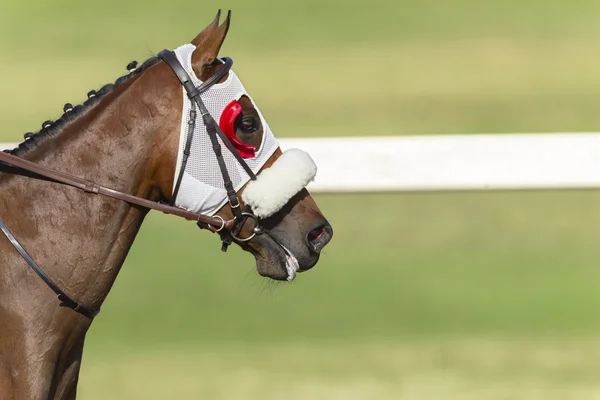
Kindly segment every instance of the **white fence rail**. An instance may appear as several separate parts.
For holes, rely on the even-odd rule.
[[[297,147],[309,152],[313,157],[319,168],[316,180],[308,188],[314,191],[329,192],[380,191],[437,191],[462,190],[543,189],[600,188],[600,133],[558,133],[550,134],[478,135],[448,136],[323,138],[281,139],[282,149]],[[0,144],[0,149],[12,147],[8,144]]]

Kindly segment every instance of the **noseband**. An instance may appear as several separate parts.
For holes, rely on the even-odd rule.
[[[131,204],[196,221],[199,227],[220,235],[222,242],[222,251],[226,251],[232,241],[245,242],[264,232],[257,218],[249,207],[242,208],[222,155],[222,148],[218,138],[222,141],[251,179],[256,181],[256,176],[234,147],[210,114],[201,98],[201,94],[220,81],[231,69],[233,62],[231,58],[223,57],[223,65],[215,74],[199,86],[195,86],[190,77],[172,51],[163,49],[158,55],[172,70],[184,88],[192,104],[187,124],[188,131],[179,174],[175,182],[171,201],[167,204],[152,201],[102,186],[70,174],[53,170],[5,152],[0,152],[0,172],[8,173],[67,185],[91,194],[98,194],[120,200]],[[218,215],[210,216],[185,210],[174,205],[178,193],[189,156],[195,128],[197,112],[197,106],[209,136],[223,180],[229,204],[232,210],[233,218],[227,221]],[[34,271],[58,297],[61,306],[70,308],[90,319],[94,318],[101,310],[84,307],[70,297],[53,282],[35,262],[9,230],[4,223],[0,220],[0,230]],[[249,219],[254,220],[255,224],[250,236],[244,239],[239,236],[244,223]]]

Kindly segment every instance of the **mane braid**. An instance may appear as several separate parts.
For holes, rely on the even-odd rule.
[[[118,78],[114,84],[107,84],[97,91],[92,91],[87,94],[91,96],[83,104],[72,107],[65,107],[65,111],[59,119],[53,122],[49,121],[44,122],[41,129],[35,133],[29,133],[25,134],[25,140],[18,145],[18,147],[7,152],[16,156],[21,157],[27,154],[28,152],[37,148],[47,140],[52,138],[59,134],[67,125],[84,115],[106,95],[116,88],[129,81],[160,61],[159,57],[152,57],[147,60],[138,68],[128,74]]]

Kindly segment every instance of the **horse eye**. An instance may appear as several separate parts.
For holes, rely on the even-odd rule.
[[[240,128],[244,133],[253,133],[257,131],[258,129],[258,123],[255,118],[251,117],[245,117],[247,118],[243,118],[241,123]]]

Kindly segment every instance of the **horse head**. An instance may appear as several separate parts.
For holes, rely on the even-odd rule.
[[[185,69],[196,87],[200,87],[217,78],[200,96],[212,118],[230,143],[229,149],[223,149],[223,163],[228,176],[223,176],[205,124],[199,111],[168,67],[162,63],[154,67],[167,76],[168,85],[179,90],[182,103],[173,105],[181,115],[180,123],[165,132],[165,149],[158,149],[167,160],[165,169],[157,183],[164,200],[189,210],[219,217],[224,221],[240,218],[233,235],[222,235],[226,246],[233,241],[255,257],[258,274],[277,280],[293,280],[297,272],[307,271],[317,263],[321,251],[332,238],[332,228],[305,187],[314,178],[317,168],[309,155],[297,149],[281,150],[265,118],[234,72],[227,70],[227,64],[217,56],[230,27],[230,11],[223,23],[219,25],[220,11],[213,22],[192,40],[190,44],[178,48],[175,53],[180,65]],[[236,202],[232,202],[223,181],[230,179],[239,200],[239,212]],[[241,164],[246,164],[253,172],[245,171]]]

